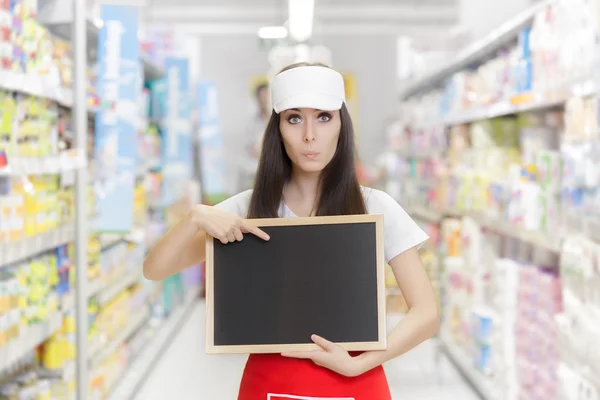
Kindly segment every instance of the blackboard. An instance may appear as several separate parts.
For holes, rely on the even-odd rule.
[[[241,242],[223,244],[217,239],[206,237],[206,261],[207,353],[274,353],[314,349],[318,348],[311,340],[311,334],[317,334],[351,351],[382,350],[386,349],[384,260],[383,249],[383,215],[358,215],[325,217],[257,219],[252,221],[271,236],[266,242],[248,233]]]

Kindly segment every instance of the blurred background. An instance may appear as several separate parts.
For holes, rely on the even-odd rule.
[[[269,79],[284,66],[297,61],[325,62],[344,74],[348,107],[355,123],[361,183],[388,191],[432,236],[421,255],[437,294],[443,320],[439,335],[386,366],[394,399],[600,400],[600,122],[599,85],[600,0],[371,0],[174,0],[168,1],[0,0],[0,399],[234,399],[245,360],[242,356],[207,357],[204,352],[204,267],[200,264],[161,282],[145,281],[140,271],[146,251],[196,203],[214,204],[252,185],[263,130],[270,114]],[[408,310],[389,268],[387,272],[387,314],[395,323]]]

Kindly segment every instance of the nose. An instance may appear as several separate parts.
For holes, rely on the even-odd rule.
[[[309,143],[314,141],[315,139],[315,134],[313,125],[312,121],[309,122],[305,124],[305,129],[303,139],[304,142]]]

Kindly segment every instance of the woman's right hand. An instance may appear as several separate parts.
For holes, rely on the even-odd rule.
[[[197,205],[191,211],[193,220],[199,230],[203,230],[207,234],[216,238],[224,244],[243,240],[243,234],[250,233],[266,241],[270,239],[269,235],[255,225],[250,221],[242,218],[237,215],[221,210],[215,207],[203,205]]]

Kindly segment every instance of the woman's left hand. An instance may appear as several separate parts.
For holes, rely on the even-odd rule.
[[[316,335],[312,335],[311,338],[314,343],[318,345],[320,349],[312,351],[283,353],[282,356],[287,357],[312,360],[315,364],[331,370],[346,377],[356,377],[366,372],[360,360],[351,356],[347,351],[340,346]]]

